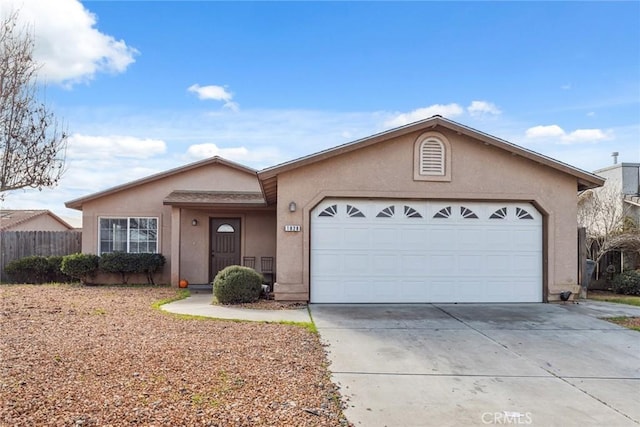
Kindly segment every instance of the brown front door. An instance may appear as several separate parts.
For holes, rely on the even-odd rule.
[[[240,265],[240,218],[211,218],[210,223],[210,246],[211,250],[210,257],[210,282],[212,282],[218,272],[226,267],[230,265]]]

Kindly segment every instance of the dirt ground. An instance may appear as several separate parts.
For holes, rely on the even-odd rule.
[[[339,393],[329,379],[325,354],[317,335],[297,326],[179,318],[152,308],[153,301],[176,296],[176,289],[147,287],[107,287],[0,285],[0,426],[124,426],[338,426],[348,424],[342,417]]]

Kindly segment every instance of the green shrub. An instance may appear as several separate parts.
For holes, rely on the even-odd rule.
[[[261,275],[251,268],[236,265],[229,266],[219,272],[214,279],[213,286],[213,293],[220,304],[229,304],[251,302],[256,301],[260,296],[262,288],[261,286],[263,279]]]
[[[138,273],[145,274],[148,284],[154,284],[153,275],[165,265],[166,261],[165,257],[161,254],[151,253],[136,253],[115,252],[102,254],[99,264],[99,269],[106,273],[112,273],[121,275],[122,284],[127,284],[129,280],[129,276],[134,273]]]
[[[64,256],[61,265],[61,271],[68,276],[78,279],[84,284],[88,283],[89,278],[95,275],[98,269],[100,259],[97,255],[77,253],[70,255]]]
[[[145,274],[147,278],[147,283],[155,285],[153,277],[154,274],[162,269],[166,262],[165,258],[162,254],[154,253],[142,253],[138,254],[135,254],[137,259],[137,267],[136,272]]]
[[[123,252],[113,252],[111,253],[105,253],[100,257],[99,266],[100,271],[107,273],[120,274],[123,285],[128,283],[129,274],[138,272],[138,266],[135,254]]]
[[[9,262],[5,267],[5,272],[13,282],[20,283],[38,284],[49,281],[49,274],[50,266],[46,257],[40,256],[28,256]]]
[[[613,291],[618,294],[631,295],[640,295],[640,271],[636,270],[629,270],[631,271],[626,271],[618,275],[613,279],[612,283]]]
[[[72,278],[62,272],[62,266],[63,256],[50,256],[46,258],[49,265],[49,274],[48,281],[52,282],[65,283],[71,282]]]

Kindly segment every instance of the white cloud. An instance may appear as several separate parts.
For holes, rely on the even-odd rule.
[[[222,148],[213,143],[204,143],[189,146],[186,153],[186,158],[190,160],[195,160],[209,158],[217,155],[225,159],[237,162],[246,165],[254,163],[260,163],[264,165],[273,165],[281,162],[285,159],[278,149],[267,147],[261,147],[250,150],[243,146],[237,147]]]
[[[166,144],[162,140],[115,135],[105,136],[94,136],[78,134],[74,134],[69,137],[67,154],[69,158],[78,159],[95,158],[136,158],[141,159],[150,158],[166,152]]]
[[[187,89],[188,91],[196,94],[200,100],[210,100],[223,101],[225,102],[224,106],[225,108],[235,112],[239,111],[239,103],[232,101],[234,95],[225,88],[224,86],[212,85],[201,86],[198,84],[193,84]]]
[[[472,116],[495,115],[500,115],[501,111],[495,104],[485,101],[472,101],[470,105],[467,108],[468,113]]]
[[[562,137],[563,141],[567,143],[594,142],[605,140],[610,138],[610,134],[605,132],[600,129],[578,129]]]
[[[463,114],[464,110],[461,106],[455,103],[445,104],[435,104],[430,106],[417,109],[407,113],[400,113],[385,122],[385,126],[390,127],[396,127],[401,126],[437,115],[440,115],[449,118],[455,117]]]
[[[134,62],[134,57],[138,52],[123,41],[101,32],[96,27],[97,17],[89,11],[78,0],[3,0],[4,4],[0,14],[4,16],[18,10],[19,21],[29,30],[33,32],[35,40],[34,59],[43,66],[38,73],[46,82],[61,83],[67,85],[91,80],[100,72],[117,73],[124,72],[130,64]]]
[[[546,125],[548,126],[539,125],[526,130],[526,134],[527,138],[540,138],[561,137],[566,134],[560,126],[556,125]]]
[[[214,100],[223,101],[227,102],[232,100],[233,94],[227,91],[225,87],[214,85],[201,86],[198,84],[192,84],[188,89],[189,92],[197,93],[199,99],[204,100]]]
[[[532,139],[537,139],[554,138],[559,141],[556,142],[566,144],[581,143],[598,142],[604,140],[610,139],[614,136],[612,131],[604,131],[600,129],[577,129],[568,133],[558,125],[548,125],[546,126],[536,126],[526,130],[526,137]]]
[[[567,84],[563,84],[561,87],[562,90],[570,90],[572,89],[572,85],[569,83],[565,83]]]

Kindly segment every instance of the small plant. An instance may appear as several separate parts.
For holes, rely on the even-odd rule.
[[[626,271],[618,275],[613,279],[612,284],[613,291],[618,294],[629,295],[640,295],[640,271],[636,270],[629,270],[631,271]]]
[[[218,302],[222,304],[231,304],[253,302],[259,299],[262,289],[262,276],[253,269],[243,266],[233,265],[225,268],[218,273],[214,279],[213,286],[213,292]]]
[[[99,256],[92,254],[87,254],[78,253],[70,255],[64,256],[61,265],[61,271],[65,274],[76,279],[80,280],[82,284],[87,284],[90,277],[94,276],[98,269],[99,261]]]

